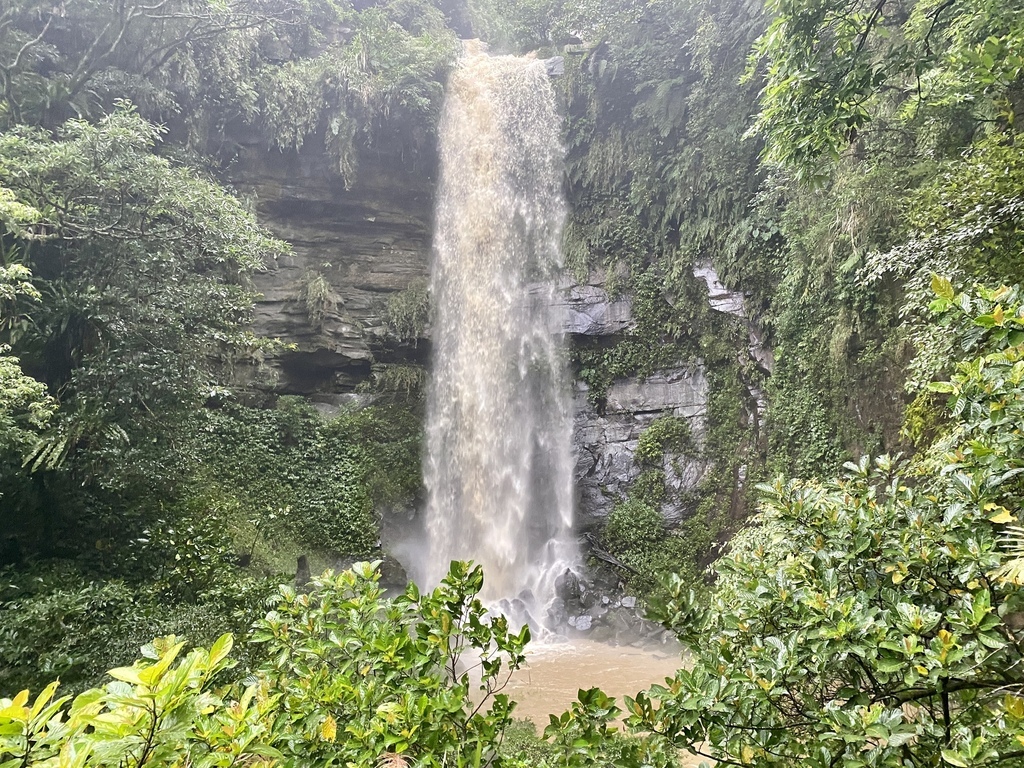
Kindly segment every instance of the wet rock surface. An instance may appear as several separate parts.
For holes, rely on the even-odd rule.
[[[355,183],[348,190],[325,153],[308,150],[297,152],[268,152],[255,146],[243,150],[229,174],[241,192],[255,199],[261,222],[293,247],[291,252],[254,277],[255,288],[262,294],[256,305],[253,329],[260,336],[280,339],[291,347],[273,353],[266,362],[273,375],[268,382],[274,391],[304,395],[350,391],[370,376],[371,362],[426,356],[425,345],[398,345],[387,339],[382,322],[388,297],[428,274],[434,187],[430,169],[417,169],[388,154],[362,153]],[[322,276],[330,286],[321,323],[312,322],[304,294],[305,288],[315,276]]]
[[[583,530],[599,527],[641,472],[635,456],[640,436],[656,419],[668,415],[685,418],[696,443],[700,445],[705,435],[708,398],[708,382],[702,364],[696,363],[689,367],[661,371],[645,379],[622,379],[609,387],[603,409],[590,402],[585,385],[578,385],[575,407],[575,441],[577,448],[576,481],[579,496],[578,523]],[[708,463],[700,458],[669,453],[662,460],[668,492],[661,511],[669,522],[678,522],[688,515],[686,492],[695,488],[708,470]]]
[[[655,644],[676,642],[674,636],[660,625],[647,619],[644,614],[642,602],[632,595],[623,594],[621,585],[614,575],[604,570],[581,576],[567,570],[559,580],[557,586],[558,596],[548,609],[547,618],[548,626],[564,632],[569,639],[581,637],[598,642],[640,647]]]

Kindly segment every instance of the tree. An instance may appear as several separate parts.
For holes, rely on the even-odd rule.
[[[826,483],[791,481],[762,486],[763,511],[715,568],[718,579],[710,610],[695,606],[677,582],[675,599],[667,603],[664,618],[679,630],[694,657],[693,668],[681,670],[672,682],[626,702],[633,724],[657,731],[677,745],[728,764],[797,764],[809,766],[911,765],[995,766],[1021,760],[1024,741],[1024,649],[1019,624],[1024,598],[1018,581],[999,570],[1005,556],[1000,544],[1001,526],[1014,520],[1024,498],[1024,438],[1018,428],[1024,407],[1024,315],[1019,288],[1002,288],[969,296],[941,295],[933,308],[972,354],[959,365],[949,381],[933,384],[932,391],[949,397],[950,423],[927,455],[906,464],[886,457],[848,465],[845,477]]]
[[[56,142],[35,129],[17,128],[0,137],[0,178],[18,202],[40,213],[27,227],[6,229],[4,239],[31,268],[45,300],[33,308],[30,325],[11,338],[30,370],[44,380],[63,406],[54,444],[39,458],[50,464],[82,442],[116,426],[124,438],[172,421],[179,410],[202,403],[216,385],[215,357],[248,342],[244,330],[253,302],[245,277],[284,249],[283,244],[266,235],[239,201],[192,169],[153,154],[161,134],[126,105],[94,125],[74,120],[63,127]]]
[[[763,61],[766,76],[757,128],[766,136],[766,159],[792,169],[798,179],[821,180],[830,170],[827,160],[835,158],[873,122],[882,121],[882,147],[914,143],[905,131],[908,125],[942,124],[938,132],[956,133],[954,121],[961,118],[975,125],[1003,115],[1010,126],[1024,90],[1019,52],[1023,28],[1019,21],[1022,8],[1019,2],[997,3],[981,0],[966,3],[894,0],[772,0],[766,5],[774,20],[756,45],[751,70]]]
[[[143,96],[146,105],[172,111],[176,95],[172,90],[175,70],[180,74],[201,62],[210,65],[211,44],[233,39],[237,43],[261,27],[276,30],[294,21],[306,4],[291,0],[252,0],[221,3],[208,0],[123,0],[113,3],[91,0],[73,0],[55,5],[37,0],[7,0],[2,6],[3,35],[0,39],[0,79],[6,124],[30,123],[54,128],[70,118],[97,118],[113,106],[114,97]],[[230,83],[241,85],[238,68],[246,67],[245,59],[234,64],[235,72],[223,73],[207,86],[212,90]],[[178,89],[187,89],[190,84],[187,79],[178,79]]]
[[[29,448],[41,429],[45,428],[53,414],[56,404],[46,391],[44,384],[24,374],[18,358],[10,354],[10,345],[0,345],[0,454],[15,450],[25,450]],[[39,293],[31,283],[31,272],[23,265],[15,263],[8,266],[0,266],[0,305],[3,309],[0,319],[0,326],[9,327],[17,322],[16,303],[19,297],[39,298]],[[9,213],[32,216],[35,212],[27,208],[11,211],[10,195],[8,190],[1,190],[7,194],[6,205],[0,202],[0,216]],[[4,196],[0,194],[0,201],[4,201]]]
[[[280,148],[298,148],[309,138],[318,134],[346,181],[354,179],[357,146],[389,132],[400,137],[403,147],[413,152],[422,150],[439,112],[443,77],[457,53],[454,36],[445,26],[443,14],[428,1],[395,0],[358,11],[340,0],[155,0],[67,0],[56,5],[45,0],[6,0],[0,7],[0,128],[24,123],[54,130],[71,118],[96,121],[113,110],[119,99],[130,99],[148,120],[167,125],[176,139],[201,154],[216,149],[230,156],[238,134],[245,130]]]

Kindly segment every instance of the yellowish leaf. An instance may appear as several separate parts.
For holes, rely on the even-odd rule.
[[[1008,693],[1004,698],[1004,707],[1009,715],[1015,719],[1019,720],[1024,718],[1024,699]]]
[[[337,732],[337,723],[334,717],[329,714],[320,727],[320,734],[322,739],[332,743],[336,740]]]
[[[991,522],[999,524],[1005,524],[1014,522],[1018,519],[1005,508],[999,507],[1001,511],[988,518]]]
[[[131,667],[119,667],[108,671],[108,674],[116,680],[122,681],[141,686],[145,684],[139,676],[139,671]]]

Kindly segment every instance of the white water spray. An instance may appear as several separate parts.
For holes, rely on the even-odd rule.
[[[561,318],[555,304],[555,281],[561,266],[560,242],[566,207],[562,192],[563,154],[555,96],[543,61],[469,51],[451,77],[440,127],[441,178],[438,195],[431,290],[435,307],[433,376],[428,396],[425,480],[428,496],[426,520],[428,584],[439,582],[452,559],[471,559],[484,566],[484,599],[514,613],[524,612],[543,625],[545,605],[554,597],[555,579],[578,560],[571,529],[573,500],[572,415]]]

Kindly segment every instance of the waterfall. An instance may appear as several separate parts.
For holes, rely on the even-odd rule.
[[[484,566],[484,600],[537,615],[554,595],[554,580],[577,560],[571,529],[573,500],[572,415],[561,312],[554,289],[561,266],[560,242],[566,207],[562,192],[563,154],[555,95],[543,62],[530,58],[488,55],[469,50],[450,79],[440,126],[441,175],[436,213],[431,291],[435,308],[433,370],[427,405],[427,455],[425,463],[428,582],[438,582],[452,559],[471,559]]]

